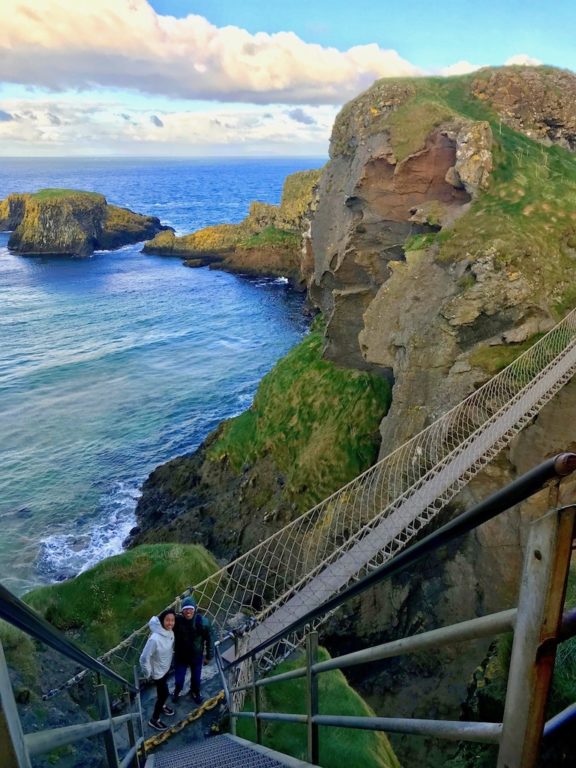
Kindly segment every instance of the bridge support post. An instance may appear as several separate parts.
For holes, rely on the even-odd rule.
[[[307,759],[310,764],[317,765],[319,760],[319,727],[313,720],[318,714],[318,676],[313,672],[312,667],[317,661],[318,651],[318,632],[312,631],[307,636],[306,644],[307,658],[307,729],[308,733],[307,746]]]
[[[140,681],[138,667],[134,666],[133,671],[133,677],[134,685],[136,689],[136,693],[134,697],[134,703],[137,709],[138,718],[137,722],[138,726],[138,734],[143,740],[144,734],[144,727],[142,715],[142,706],[140,690]],[[146,756],[145,751],[144,740],[141,750],[137,751],[136,758],[136,768],[140,768],[144,761]],[[134,736],[135,739],[134,744],[138,740],[135,733]]]
[[[515,629],[497,768],[534,768],[538,757],[545,716],[545,709],[555,661],[557,638],[561,620],[573,538],[576,507],[571,506],[558,511],[551,512],[532,524],[526,552],[519,597],[517,620]],[[555,486],[555,506],[562,503]]]
[[[2,764],[3,768],[31,768],[31,763],[20,721],[2,645],[0,641],[0,747],[3,760]]]
[[[254,710],[256,737],[256,743],[260,745],[262,744],[262,721],[259,716],[261,709],[261,690],[260,686],[256,685],[258,677],[258,666],[257,659],[254,655],[252,658],[252,678],[253,688]]]

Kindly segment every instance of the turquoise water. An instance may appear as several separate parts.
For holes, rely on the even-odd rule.
[[[283,279],[248,279],[206,269],[187,269],[177,259],[141,255],[138,245],[96,254],[88,260],[20,257],[7,252],[7,234],[0,234],[0,569],[0,580],[17,593],[33,585],[69,576],[118,550],[132,525],[140,485],[152,468],[169,458],[193,450],[219,421],[248,407],[262,375],[306,332],[301,296],[290,290]],[[99,190],[111,200],[159,217],[183,232],[210,223],[242,219],[251,198],[278,202],[285,174],[322,164],[318,161],[148,162],[144,161],[7,161],[0,171],[0,198],[11,191],[57,186]]]

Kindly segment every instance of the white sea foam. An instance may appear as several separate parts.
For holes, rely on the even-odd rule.
[[[140,492],[136,483],[117,482],[101,501],[101,521],[86,530],[71,534],[58,533],[41,540],[37,568],[42,577],[50,581],[58,581],[72,577],[90,568],[103,559],[122,552],[122,545],[136,521],[134,513]]]

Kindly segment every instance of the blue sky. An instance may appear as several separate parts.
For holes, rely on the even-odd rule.
[[[417,66],[427,69],[445,67],[461,59],[492,64],[501,64],[514,54],[525,53],[544,62],[565,68],[576,69],[576,3],[562,0],[549,3],[532,0],[486,0],[479,2],[444,0],[440,3],[432,3],[428,0],[406,0],[402,2],[334,0],[293,0],[281,3],[251,0],[153,0],[151,4],[160,13],[183,17],[191,13],[202,15],[218,26],[237,25],[253,33],[260,31],[271,32],[290,30],[306,41],[344,49],[361,44],[376,43],[384,48],[393,48]]]
[[[576,70],[576,48],[571,37],[576,26],[576,5],[563,0],[552,3],[486,0],[482,3],[446,0],[435,9],[432,3],[419,0],[395,4],[380,1],[302,0],[280,3],[251,0],[51,0],[2,0],[2,22],[0,26],[0,155],[326,155],[332,122],[340,107],[379,77],[466,73],[485,65],[544,63]]]

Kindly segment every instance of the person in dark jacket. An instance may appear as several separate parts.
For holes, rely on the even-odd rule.
[[[182,690],[187,670],[189,667],[191,672],[190,685],[190,693],[195,703],[199,705],[202,701],[200,690],[202,666],[210,661],[213,656],[212,629],[209,620],[198,612],[195,601],[189,597],[182,602],[182,613],[177,615],[174,630],[175,642],[174,651],[175,673],[175,687],[173,697],[175,703],[178,699]]]

